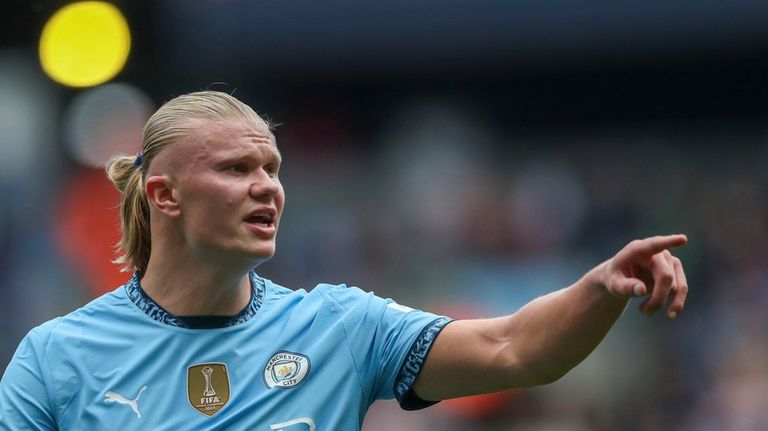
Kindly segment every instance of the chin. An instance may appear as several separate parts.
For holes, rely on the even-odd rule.
[[[274,247],[273,249],[266,250],[262,249],[257,251],[250,251],[248,254],[249,258],[254,261],[258,265],[267,261],[273,257],[275,253]]]

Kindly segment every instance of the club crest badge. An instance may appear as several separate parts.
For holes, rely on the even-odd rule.
[[[201,413],[211,416],[219,412],[228,402],[230,398],[230,384],[226,364],[222,363],[204,363],[189,366],[187,372],[187,384],[188,400],[191,406]]]
[[[265,366],[263,376],[266,386],[271,389],[276,387],[286,389],[294,387],[300,384],[308,375],[310,368],[310,361],[307,356],[299,353],[284,351],[280,351],[272,356]]]

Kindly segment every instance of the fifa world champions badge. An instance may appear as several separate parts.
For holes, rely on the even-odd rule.
[[[299,353],[284,351],[280,351],[272,356],[265,366],[263,376],[266,386],[271,389],[276,387],[285,389],[292,388],[300,384],[306,378],[309,373],[310,367],[310,361],[307,356]]]
[[[187,374],[187,386],[188,400],[191,406],[201,413],[211,416],[219,412],[228,402],[230,398],[230,383],[228,374],[226,364],[222,363],[206,363],[189,366]]]

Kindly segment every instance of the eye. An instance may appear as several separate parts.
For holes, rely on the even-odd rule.
[[[248,166],[244,164],[240,163],[236,164],[230,165],[225,168],[225,171],[238,174],[243,174],[248,172]]]
[[[269,164],[264,167],[264,170],[272,177],[277,177],[279,172],[279,166],[275,164]]]

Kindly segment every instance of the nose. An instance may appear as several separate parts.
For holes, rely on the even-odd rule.
[[[250,195],[255,199],[272,198],[280,192],[282,186],[277,178],[270,175],[263,171],[262,171],[251,184],[249,190]]]

